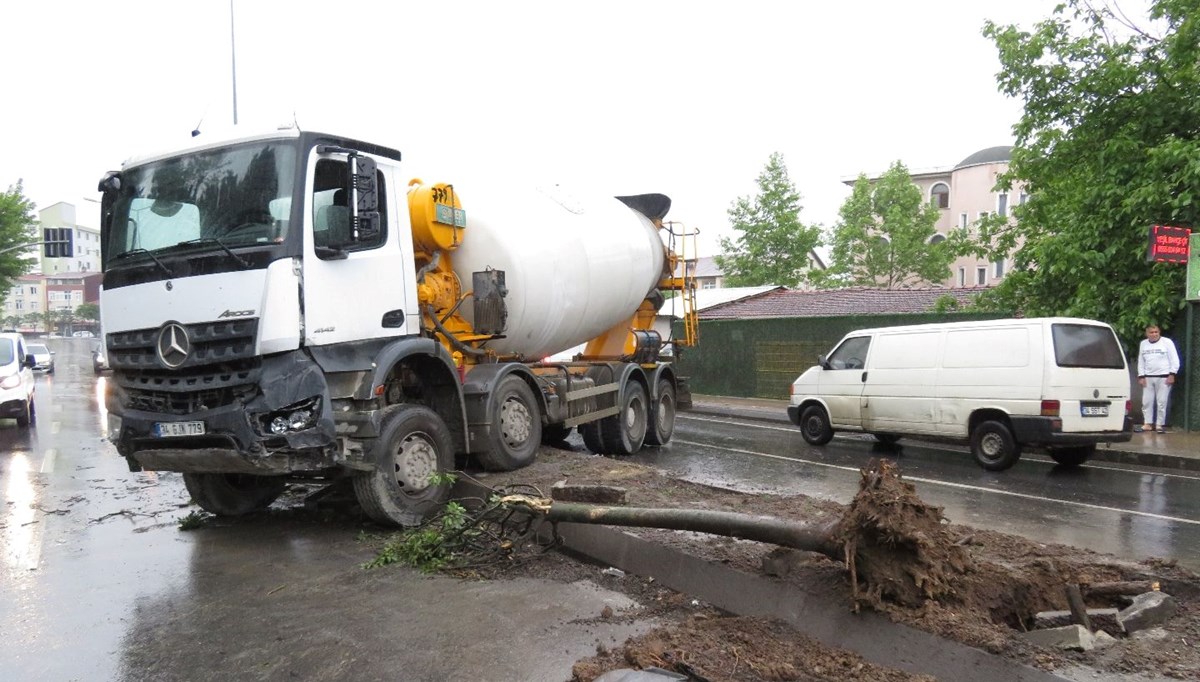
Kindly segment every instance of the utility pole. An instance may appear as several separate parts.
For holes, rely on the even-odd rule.
[[[237,125],[238,121],[237,108],[236,68],[236,47],[234,25],[234,0],[230,0],[231,50],[232,84],[233,125]]]

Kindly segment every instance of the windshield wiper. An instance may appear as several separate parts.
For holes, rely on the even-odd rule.
[[[183,246],[205,244],[215,244],[222,248],[231,258],[241,266],[245,268],[249,268],[251,263],[236,253],[225,243],[217,237],[204,237],[185,241],[179,243],[175,246]]]
[[[169,276],[174,276],[172,271],[150,251],[144,248],[135,248],[117,255],[113,260],[118,261],[136,255],[146,255]]]

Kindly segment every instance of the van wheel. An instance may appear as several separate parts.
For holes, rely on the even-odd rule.
[[[800,426],[803,437],[807,443],[818,446],[827,444],[833,438],[833,430],[830,424],[828,416],[824,408],[818,405],[811,405],[803,410],[800,420]]]
[[[440,508],[450,495],[450,483],[430,480],[436,474],[444,474],[454,470],[454,447],[450,432],[441,417],[424,406],[403,404],[386,408],[381,423],[380,434],[369,446],[369,453],[375,466],[372,472],[355,476],[352,480],[355,496],[364,512],[373,520],[387,525],[416,526]]]
[[[1020,457],[1021,447],[1015,440],[1009,427],[1002,422],[993,420],[981,422],[973,431],[971,437],[971,450],[978,464],[983,468],[990,471],[1001,471],[1012,467]]]
[[[493,393],[490,410],[491,422],[490,441],[488,451],[478,455],[479,462],[487,471],[510,471],[522,468],[535,462],[537,449],[542,441],[542,426],[540,412],[532,390],[519,376],[509,375],[503,379]]]
[[[663,378],[657,384],[657,399],[654,403],[650,412],[651,423],[646,435],[646,443],[652,446],[661,446],[667,444],[672,437],[676,415],[676,394],[674,386],[669,379]]]
[[[1096,444],[1088,444],[1090,445],[1050,448],[1049,453],[1053,460],[1060,465],[1071,467],[1082,465],[1093,455],[1096,449]]]
[[[620,411],[616,414],[599,420],[598,428],[605,449],[609,454],[628,455],[636,453],[642,446],[646,438],[648,423],[648,407],[645,389],[642,384],[634,380],[628,380],[619,399]]]
[[[901,435],[886,433],[873,433],[872,436],[881,444],[889,446],[896,444],[901,439]]]
[[[248,474],[184,473],[183,478],[185,486],[193,501],[206,511],[219,516],[239,516],[267,508],[285,490],[285,480],[279,476],[260,476]]]

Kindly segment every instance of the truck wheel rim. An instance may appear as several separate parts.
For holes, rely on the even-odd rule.
[[[645,411],[640,400],[634,397],[629,403],[625,413],[625,420],[626,428],[631,432],[635,431],[639,426],[640,420]]]
[[[436,448],[425,434],[416,433],[408,436],[401,442],[394,456],[394,473],[401,490],[407,493],[419,493],[430,487],[430,477],[437,472],[438,457]]]
[[[501,434],[506,443],[511,447],[519,447],[529,439],[531,416],[527,406],[520,400],[513,398],[504,402],[501,408]]]

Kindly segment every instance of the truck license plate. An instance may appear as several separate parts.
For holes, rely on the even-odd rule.
[[[204,421],[190,421],[188,422],[163,422],[155,423],[153,427],[154,436],[159,438],[168,437],[189,436],[204,435],[206,432]]]
[[[1083,405],[1081,408],[1082,417],[1104,417],[1108,416],[1108,405]]]

